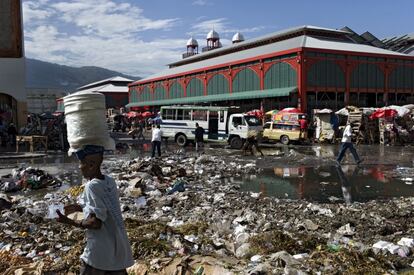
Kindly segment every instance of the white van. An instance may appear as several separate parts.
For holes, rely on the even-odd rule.
[[[162,120],[161,127],[164,138],[173,139],[179,146],[185,146],[188,142],[195,140],[195,124],[198,123],[205,131],[204,139],[207,141],[228,142],[232,148],[240,149],[243,145],[244,141],[249,137],[257,134],[262,128],[259,120],[255,116],[251,116],[239,113],[230,114],[232,108],[228,107],[208,106],[163,106],[160,111]]]

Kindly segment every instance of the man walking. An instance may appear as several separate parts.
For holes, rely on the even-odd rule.
[[[204,153],[204,129],[197,123],[194,125],[196,126],[195,135],[196,148],[196,152],[200,152],[200,151]]]
[[[140,122],[139,120],[137,131],[138,132],[137,136],[138,136],[137,138],[138,140],[142,138],[145,142],[144,129],[144,123],[142,119]]]
[[[336,160],[336,161],[339,166],[348,148],[350,150],[353,156],[356,163],[359,164],[362,162],[357,152],[352,143],[352,124],[348,121],[343,133],[342,142],[339,154]]]
[[[155,157],[155,151],[157,148],[158,154],[158,156],[161,157],[161,144],[162,132],[160,129],[160,125],[156,125],[153,129],[152,134],[152,140],[151,138],[152,146],[152,157]]]

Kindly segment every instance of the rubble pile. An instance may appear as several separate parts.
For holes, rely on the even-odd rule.
[[[62,184],[59,179],[52,176],[46,172],[42,170],[29,167],[23,168],[13,169],[11,174],[0,177],[0,190],[4,192],[14,192],[27,189],[32,189],[32,190],[55,186]]]
[[[228,179],[245,174],[254,174],[260,172],[252,159],[241,159],[237,156],[219,156],[203,155],[199,157],[168,156],[157,160],[139,158],[131,161],[106,161],[103,166],[106,173],[116,178],[119,186],[121,205],[136,264],[130,270],[131,274],[148,274],[164,272],[164,274],[230,274],[234,273],[251,274],[301,274],[319,272],[324,274],[393,273],[400,269],[410,267],[414,259],[414,224],[412,208],[414,204],[414,198],[404,198],[387,201],[373,201],[348,205],[342,204],[325,204],[303,201],[263,197],[260,193],[240,192],[239,185]],[[84,243],[82,230],[66,227],[54,221],[50,210],[76,201],[82,187],[74,187],[66,191],[51,193],[40,199],[17,196],[6,199],[12,205],[1,212],[0,235],[0,252],[8,257],[0,257],[0,274],[13,265],[43,262],[43,271],[61,273],[79,270],[79,259]]]

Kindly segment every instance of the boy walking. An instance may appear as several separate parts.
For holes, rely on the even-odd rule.
[[[124,224],[120,207],[118,191],[114,179],[101,173],[101,166],[103,159],[104,148],[102,146],[90,145],[86,145],[83,149],[76,152],[75,153],[80,162],[80,167],[82,175],[90,181],[85,186],[84,191],[80,198],[80,204],[69,205],[64,207],[65,216],[57,209],[58,217],[56,221],[69,225],[81,228],[86,230],[86,246],[81,257],[82,265],[80,275],[122,275],[127,274],[126,269],[134,264],[131,249]],[[79,222],[68,218],[67,215],[79,211],[83,212],[85,219]]]

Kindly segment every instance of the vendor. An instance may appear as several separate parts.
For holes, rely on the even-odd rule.
[[[85,184],[85,189],[81,197],[81,205],[76,204],[65,206],[65,216],[57,209],[58,219],[56,221],[69,225],[84,229],[86,230],[86,246],[81,257],[82,265],[80,274],[86,275],[99,274],[126,274],[126,268],[132,266],[134,262],[132,256],[131,248],[127,235],[121,212],[117,187],[114,179],[101,173],[101,166],[103,159],[104,148],[100,146],[90,145],[86,145],[83,149],[76,152],[75,153],[80,162],[80,169],[83,176],[90,181]],[[78,222],[67,217],[70,213],[83,211],[84,216],[84,220]]]

